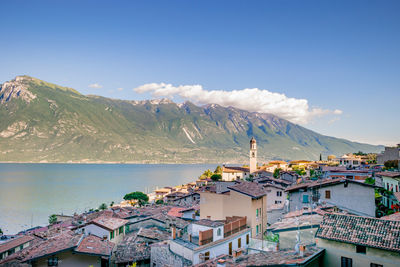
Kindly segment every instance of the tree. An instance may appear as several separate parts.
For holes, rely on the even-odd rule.
[[[372,185],[376,184],[375,183],[375,179],[371,177],[367,177],[364,182],[364,183]]]
[[[155,203],[158,204],[164,204],[164,201],[162,199],[158,199],[158,201],[157,199]]]
[[[209,169],[205,171],[202,176],[206,176],[204,177],[209,178],[213,175],[213,172]]]
[[[147,195],[142,192],[138,191],[134,192],[132,192],[125,195],[123,199],[126,200],[133,202],[131,201],[133,200],[137,200],[139,204],[139,205],[143,205],[144,203],[148,202],[149,198]]]
[[[55,224],[57,221],[57,216],[55,214],[51,214],[53,215],[50,215],[48,220],[49,222],[49,224]]]
[[[387,169],[391,169],[393,168],[398,169],[398,160],[389,160],[385,162],[384,161],[384,165]]]
[[[0,235],[3,235],[3,232],[1,228],[0,229]]]
[[[310,177],[313,177],[315,173],[315,170],[314,169],[310,169]]]
[[[279,178],[280,174],[280,171],[283,169],[279,168],[277,168],[274,170],[273,177],[275,178]]]
[[[214,181],[218,181],[222,179],[222,175],[220,174],[213,174],[211,177],[212,180]]]
[[[247,176],[245,179],[245,180],[251,182],[253,182],[254,178],[254,177],[251,173],[248,178]]]
[[[320,159],[318,160],[322,161],[322,154],[320,154]]]
[[[99,207],[99,210],[106,210],[107,208],[107,204],[106,203],[102,203]]]
[[[214,172],[216,174],[222,174],[222,170],[221,166],[217,166]]]
[[[115,206],[113,205],[115,204],[113,200],[110,204],[110,207]]]

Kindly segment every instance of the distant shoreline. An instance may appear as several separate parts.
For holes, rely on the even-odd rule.
[[[89,165],[90,164],[96,164],[101,165],[99,164],[119,165],[197,165],[212,164],[221,165],[221,163],[209,163],[205,162],[199,163],[173,163],[169,162],[156,163],[136,162],[30,162],[4,161],[0,161],[0,164],[72,164],[70,165],[77,164],[81,164],[81,165],[85,164]],[[234,163],[228,163],[231,164],[236,164]],[[241,163],[236,163],[239,164]]]

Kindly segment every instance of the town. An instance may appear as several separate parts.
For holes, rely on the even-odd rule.
[[[249,145],[249,162],[241,166],[220,165],[214,170],[206,170],[196,181],[183,185],[160,188],[149,194],[138,192],[127,193],[121,203],[109,205],[101,204],[99,208],[80,214],[63,215],[55,213],[49,217],[49,226],[27,229],[15,235],[2,235],[0,242],[0,266],[165,266],[372,266],[400,266],[400,174],[399,170],[400,146],[387,148],[380,154],[368,154],[354,151],[340,157],[328,156],[315,161],[299,160],[290,161],[274,160],[267,163],[257,162],[257,139],[251,138]]]

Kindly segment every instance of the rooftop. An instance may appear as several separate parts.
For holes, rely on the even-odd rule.
[[[20,236],[4,243],[0,244],[0,253],[2,253],[11,249],[19,246],[28,242],[29,242],[34,239],[33,237],[29,236]]]
[[[75,250],[77,252],[96,255],[106,256],[110,256],[113,248],[115,244],[106,240],[104,240],[96,236],[93,235],[89,235],[83,238],[83,239]]]
[[[374,188],[376,186],[356,181],[344,178],[336,178],[334,179],[319,179],[321,180],[307,182],[294,185],[287,188],[286,191],[293,191],[298,190],[303,188],[307,188],[322,187],[334,185],[344,183],[346,182],[360,185]]]
[[[317,232],[316,237],[335,241],[367,246],[392,251],[400,252],[400,221],[392,221],[373,218],[347,215],[331,214],[326,214]]]
[[[387,171],[383,172],[377,172],[376,175],[388,177],[393,178],[397,178],[399,177],[400,179],[400,172],[396,172]]]
[[[291,265],[304,264],[310,260],[314,256],[321,255],[323,249],[320,249],[314,246],[307,246],[303,256],[301,256],[293,250],[281,250],[274,252],[263,252],[252,254],[243,255],[236,258],[226,255],[222,255],[218,257],[196,265],[194,266],[199,267],[216,267],[218,263],[225,263],[225,267],[231,267],[235,266],[239,267],[250,266],[286,266]]]
[[[24,260],[24,262],[32,260],[43,257],[47,255],[57,253],[57,252],[75,248],[79,243],[83,237],[83,235],[75,235],[71,232],[65,232],[53,237],[48,239],[30,248]]]
[[[224,222],[219,221],[215,221],[207,219],[202,219],[197,221],[191,222],[194,224],[210,227],[216,227],[223,226],[224,224]]]
[[[224,166],[222,170],[223,172],[228,173],[246,172],[249,172],[249,168],[247,167],[233,167],[235,166],[230,167],[226,167]]]
[[[254,182],[242,181],[242,182],[238,184],[233,186],[229,186],[228,189],[247,195],[253,198],[259,198],[265,195],[266,195],[266,191],[265,191],[263,186],[258,184]]]
[[[379,219],[384,220],[399,221],[400,221],[400,212],[395,213],[390,215],[384,216]]]
[[[118,218],[102,216],[103,217],[99,217],[89,222],[88,224],[90,224],[92,223],[97,225],[110,231],[117,229],[122,226],[123,226],[130,221],[127,220]]]

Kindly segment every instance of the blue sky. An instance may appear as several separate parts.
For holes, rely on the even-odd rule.
[[[145,99],[155,97],[174,97],[176,101],[190,100],[201,104],[211,100],[198,96],[187,96],[186,90],[192,90],[194,85],[201,85],[201,92],[223,90],[222,98],[231,98],[230,91],[237,90],[239,96],[246,95],[239,107],[273,112],[323,134],[377,144],[391,144],[400,143],[400,114],[399,110],[400,86],[400,1],[167,1],[17,1],[0,1],[0,83],[11,79],[18,75],[25,74],[58,84],[74,88],[85,94],[94,94],[123,99]],[[137,91],[132,89],[154,82],[152,89]],[[250,102],[253,97],[267,96],[265,102]],[[258,88],[254,95],[247,95],[246,88]],[[159,83],[172,84],[163,91],[158,90],[166,88]],[[94,84],[102,88],[90,88]],[[290,102],[296,102],[291,106],[285,106]],[[277,101],[285,107],[275,105]]]

